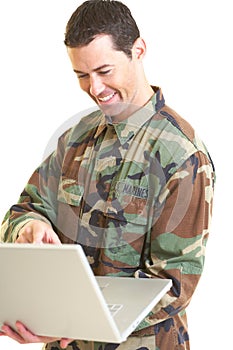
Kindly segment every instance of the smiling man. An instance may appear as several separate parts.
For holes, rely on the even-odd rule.
[[[123,344],[110,344],[87,341],[41,337],[30,332],[30,326],[17,322],[15,331],[5,323],[2,327],[2,333],[21,343],[43,342],[45,350],[57,350],[66,348],[70,350],[140,350],[186,350],[190,348],[186,314],[186,310],[203,271],[206,243],[208,238],[212,208],[214,181],[214,168],[206,148],[189,123],[166,105],[161,89],[149,84],[144,72],[143,62],[146,52],[146,45],[128,8],[122,2],[111,0],[90,0],[83,3],[72,15],[66,27],[65,43],[72,66],[81,87],[100,108],[81,119],[79,124],[68,130],[59,138],[57,148],[38,168],[29,180],[17,203],[11,207],[6,215],[1,228],[1,238],[2,242],[59,244],[66,243],[76,243],[81,244],[95,274],[139,278],[170,278],[174,282],[171,289]],[[67,286],[67,295],[63,298],[69,298],[69,286]]]
[[[68,47],[68,53],[72,63],[74,71],[77,75],[81,87],[100,107],[105,113],[113,117],[113,120],[118,121],[128,118],[140,106],[144,106],[154,93],[152,89],[146,80],[143,67],[143,61],[146,51],[146,47],[144,42],[139,36],[133,44],[130,57],[126,55],[123,51],[116,50],[112,39],[112,35],[98,34],[91,42],[85,46],[77,47]],[[103,48],[105,48],[104,53],[103,57]]]

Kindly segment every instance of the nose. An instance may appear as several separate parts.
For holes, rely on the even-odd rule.
[[[100,76],[96,75],[90,77],[90,92],[93,96],[97,96],[101,94],[104,91],[105,87],[105,86]]]

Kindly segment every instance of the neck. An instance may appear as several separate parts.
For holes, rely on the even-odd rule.
[[[126,104],[124,103],[119,103],[114,106],[114,115],[110,116],[112,123],[116,123],[115,124],[127,119],[133,114],[146,105],[153,95],[154,91],[150,85],[149,84],[142,94],[140,92],[140,99],[137,100],[137,103]]]

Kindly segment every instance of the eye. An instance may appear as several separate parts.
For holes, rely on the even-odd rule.
[[[77,74],[78,79],[84,79],[88,77],[88,74]]]
[[[111,73],[112,70],[110,69],[102,71],[99,72],[100,75],[106,75],[110,73]]]

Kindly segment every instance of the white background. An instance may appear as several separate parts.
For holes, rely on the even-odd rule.
[[[192,350],[216,349],[230,349],[231,328],[227,321],[232,312],[232,295],[228,282],[231,278],[230,267],[232,263],[230,259],[232,238],[231,211],[229,200],[232,196],[231,177],[232,166],[230,149],[231,133],[230,119],[232,114],[230,107],[232,91],[230,84],[232,80],[232,35],[233,29],[232,20],[231,1],[201,0],[190,1],[186,0],[128,0],[124,2],[130,7],[148,47],[145,68],[150,83],[161,86],[167,103],[194,126],[207,145],[216,166],[217,179],[212,227],[207,249],[205,270],[188,310],[190,334]],[[0,218],[4,216],[9,206],[16,202],[21,191],[35,167],[41,162],[50,137],[66,121],[80,111],[87,109],[93,105],[89,98],[81,91],[68,59],[63,42],[65,25],[71,14],[81,2],[72,0],[42,0],[38,1],[24,0],[0,1],[0,84],[1,92],[0,115],[0,157],[1,162],[0,195]],[[21,350],[28,349],[33,350],[40,349],[41,345],[19,345],[1,336],[0,341],[0,349]],[[20,298],[16,290],[16,297]]]

